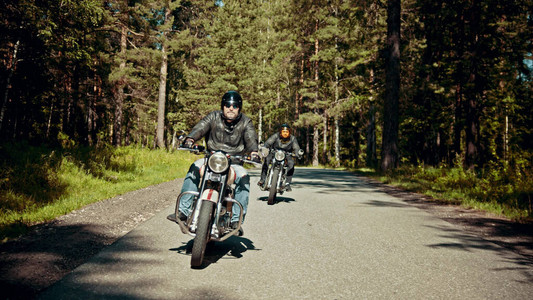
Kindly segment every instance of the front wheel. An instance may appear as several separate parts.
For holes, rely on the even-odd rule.
[[[275,201],[276,197],[278,180],[280,170],[276,168],[272,170],[273,174],[272,175],[272,179],[271,181],[269,194],[268,201],[268,205],[273,205]]]
[[[198,223],[196,231],[196,235],[194,239],[192,251],[191,263],[191,267],[198,267],[202,265],[203,260],[207,243],[209,239],[210,234],[211,222],[211,218],[215,203],[208,201],[204,201],[201,205],[200,212],[198,218]]]

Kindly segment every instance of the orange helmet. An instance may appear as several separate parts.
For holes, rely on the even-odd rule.
[[[280,135],[282,139],[288,139],[290,137],[291,133],[291,129],[289,125],[285,123],[280,126]]]

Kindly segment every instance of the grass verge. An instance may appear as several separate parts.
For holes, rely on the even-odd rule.
[[[194,155],[182,151],[173,153],[162,150],[150,150],[145,148],[131,147],[113,148],[115,147],[93,148],[84,147],[53,149],[42,146],[36,147],[22,143],[18,144],[0,145],[0,226],[0,242],[25,234],[32,225],[48,221],[89,204],[152,185],[184,177],[191,162],[195,159]]]
[[[441,168],[414,166],[403,166],[393,171],[385,174],[367,168],[351,169],[351,171],[376,179],[384,183],[399,187],[409,191],[417,192],[448,203],[460,205],[464,207],[486,211],[519,222],[533,222],[533,178],[523,174],[506,174],[502,172],[478,173],[466,171],[460,167],[450,168]]]

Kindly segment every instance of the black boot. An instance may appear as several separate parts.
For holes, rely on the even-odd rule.
[[[292,191],[291,184],[292,180],[292,176],[286,176],[285,185],[284,187],[285,191],[289,192]]]
[[[183,213],[180,211],[178,214],[177,218],[176,215],[177,214],[169,214],[171,215],[167,216],[167,219],[173,221],[173,222],[177,222],[177,219],[178,219],[183,222],[185,222],[186,221],[188,217]]]
[[[242,224],[238,231],[238,236],[243,236],[244,232],[243,227],[242,229]],[[238,222],[232,222],[231,224],[231,228],[233,229],[237,229],[238,225]]]

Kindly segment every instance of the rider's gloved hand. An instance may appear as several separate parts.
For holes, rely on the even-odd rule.
[[[186,137],[184,144],[183,142],[183,147],[188,148],[192,148],[192,147],[194,143],[194,139],[193,139],[189,137],[187,139]]]
[[[251,152],[250,157],[251,155],[251,160],[256,162],[260,162],[261,160],[261,159],[258,152]]]
[[[299,160],[301,160],[303,157],[304,152],[301,148],[296,155]]]

